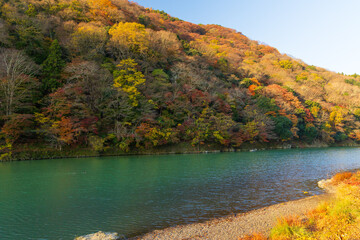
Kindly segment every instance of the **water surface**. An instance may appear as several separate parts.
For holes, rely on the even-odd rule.
[[[304,197],[304,190],[313,194],[318,194],[322,191],[317,187],[317,181],[340,171],[360,168],[360,148],[328,148],[323,149],[289,150],[189,155],[139,156],[49,160],[0,163],[0,239],[72,239],[77,236],[99,231],[114,231],[130,236],[179,224],[202,221],[236,212],[243,212],[277,203]]]

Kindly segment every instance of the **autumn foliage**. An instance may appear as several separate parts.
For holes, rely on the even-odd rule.
[[[126,0],[86,0],[72,1],[68,0],[50,1],[27,0],[23,1],[0,1],[0,125],[2,141],[1,146],[8,143],[20,148],[23,144],[38,145],[59,149],[68,148],[91,148],[98,152],[113,149],[128,151],[183,143],[198,149],[207,146],[226,148],[241,148],[244,144],[263,143],[308,143],[321,142],[329,144],[360,141],[360,92],[358,75],[346,76],[308,65],[299,60],[280,53],[274,48],[249,39],[240,32],[217,25],[198,25],[184,21],[159,10],[145,8]]]

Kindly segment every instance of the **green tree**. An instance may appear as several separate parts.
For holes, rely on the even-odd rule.
[[[61,48],[57,40],[54,40],[51,45],[49,51],[50,49],[50,52],[46,60],[43,62],[42,67],[43,74],[42,85],[42,89],[44,93],[47,93],[52,92],[61,86],[60,77],[61,72],[65,65],[65,61],[62,58],[62,53]]]
[[[161,69],[155,69],[152,73],[152,78],[147,83],[145,94],[151,96],[151,98],[159,107],[159,105],[163,105],[165,107],[163,99],[164,99],[164,93],[169,92],[171,87],[170,79],[168,75]]]
[[[276,112],[280,109],[279,108],[276,104],[275,100],[273,99],[268,98],[263,96],[259,96],[257,100],[257,105],[258,105],[260,109],[264,110],[265,113],[272,112]]]
[[[140,15],[138,18],[140,24],[145,25],[143,26],[148,27],[150,25],[151,21],[151,20],[148,16],[144,15]]]
[[[345,133],[341,132],[336,132],[336,133],[333,138],[334,138],[336,142],[340,142],[345,141],[348,137]]]
[[[310,143],[314,141],[314,139],[318,136],[318,132],[316,128],[313,124],[307,124],[305,128],[305,137],[306,141]]]
[[[281,140],[286,140],[292,137],[293,135],[291,131],[292,124],[291,120],[284,116],[280,116],[278,117],[274,117],[273,119],[275,123],[275,133],[278,135]]]
[[[168,83],[169,82],[169,78],[168,74],[167,74],[161,69],[155,69],[152,73],[153,76],[157,81],[166,82]]]

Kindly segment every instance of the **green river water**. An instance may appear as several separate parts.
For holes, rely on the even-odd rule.
[[[304,197],[303,191],[318,195],[321,191],[317,186],[317,181],[340,171],[360,168],[360,148],[327,148],[325,149],[279,150],[251,152],[190,155],[133,156],[74,159],[62,159],[0,163],[0,239],[72,239],[77,236],[96,232],[100,230],[118,232],[128,237],[134,236],[153,230],[181,224],[203,221],[228,214],[247,211],[277,203]]]

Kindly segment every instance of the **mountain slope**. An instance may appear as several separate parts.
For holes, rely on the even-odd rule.
[[[116,149],[122,152],[130,152],[188,143],[196,149],[206,147],[241,148],[244,143],[264,143],[281,144],[285,142],[324,143],[360,142],[359,122],[360,114],[360,80],[357,75],[347,76],[306,64],[300,60],[279,53],[277,49],[251,40],[237,31],[216,25],[196,25],[171,16],[162,11],[144,8],[135,3],[122,0],[42,0],[10,1],[0,0],[0,117],[1,137],[0,150],[4,159],[11,159],[11,152],[54,151],[66,153],[63,149],[92,149],[92,153],[105,153]]]

